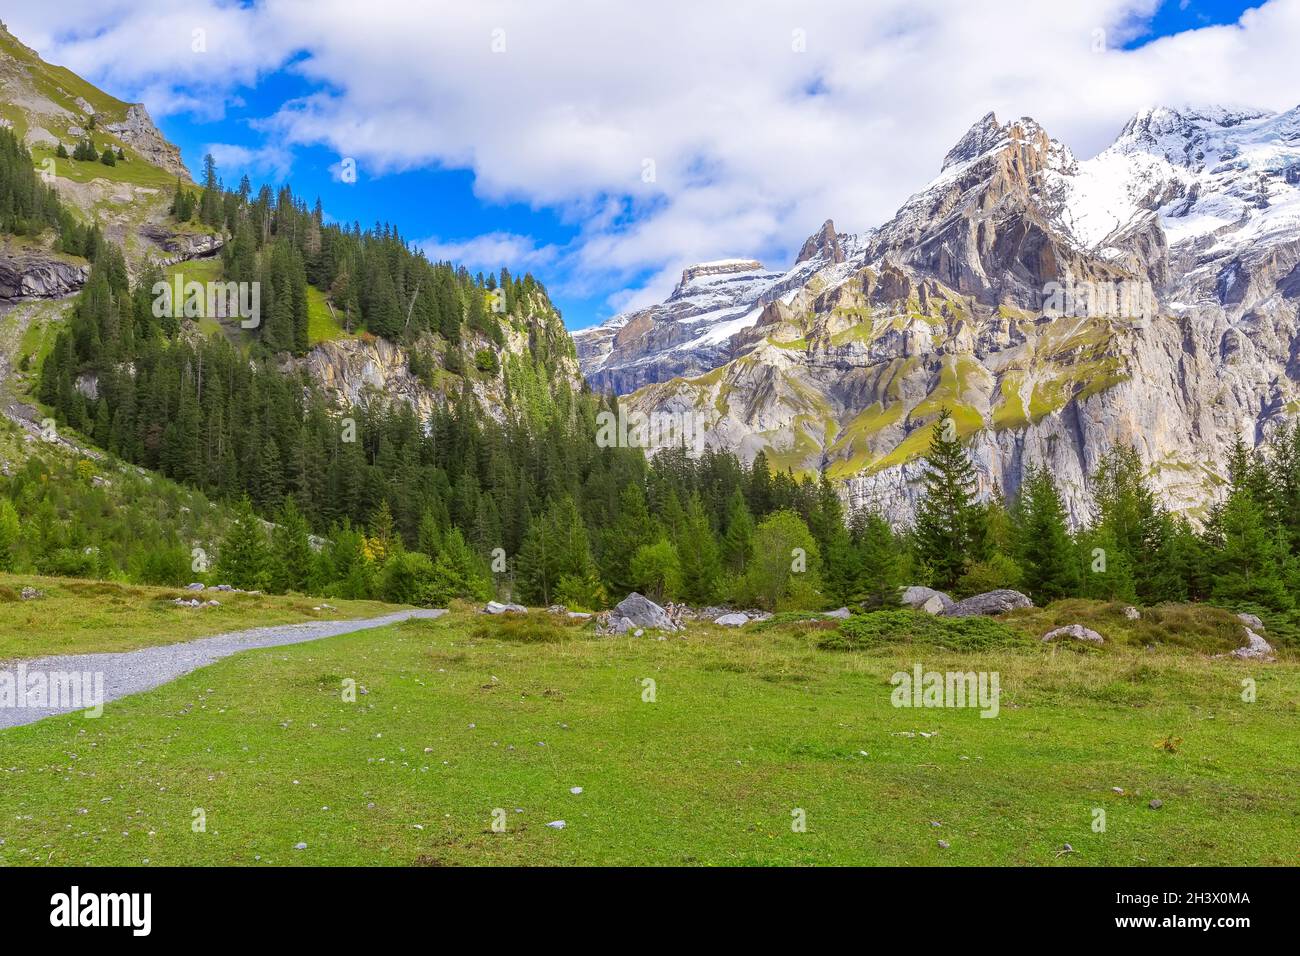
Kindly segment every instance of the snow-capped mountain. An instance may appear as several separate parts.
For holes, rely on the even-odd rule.
[[[845,261],[845,248],[856,251],[856,237],[837,235],[830,220],[804,244],[795,266],[784,272],[768,271],[758,260],[733,258],[701,263],[686,268],[677,287],[664,303],[619,315],[596,327],[573,334],[583,371],[594,388],[625,394],[643,386],[681,376],[697,375],[722,365],[731,357],[730,340],[734,335],[754,325],[767,302],[805,284],[814,273]]]
[[[623,393],[637,410],[697,415],[709,441],[750,457],[762,449],[778,467],[825,472],[841,481],[847,499],[878,503],[899,520],[910,518],[922,454],[940,407],[950,407],[979,467],[984,488],[1014,492],[1028,463],[1045,463],[1062,483],[1074,518],[1083,521],[1090,506],[1089,477],[1101,456],[1118,443],[1134,444],[1150,467],[1153,483],[1174,507],[1196,507],[1216,494],[1228,448],[1238,436],[1260,442],[1281,419],[1300,408],[1300,252],[1300,108],[1279,114],[1259,110],[1161,107],[1140,111],[1101,155],[1082,161],[1029,117],[1002,124],[991,113],[975,123],[946,156],[937,176],[878,228],[860,237],[837,236],[831,226],[810,241],[811,256],[777,280],[768,272],[730,306],[675,314],[668,303],[615,321],[612,349],[584,365],[592,379]],[[651,372],[622,377],[613,370],[641,365]],[[670,325],[682,331],[655,340]]]

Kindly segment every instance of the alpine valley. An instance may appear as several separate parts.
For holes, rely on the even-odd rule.
[[[1297,311],[1300,307],[1300,107],[1285,113],[1215,107],[1153,108],[1140,111],[1101,155],[1082,161],[1029,117],[1003,123],[990,113],[977,121],[944,158],[938,175],[905,203],[891,220],[862,235],[839,234],[830,220],[807,241],[790,271],[772,272],[753,260],[731,259],[692,267],[668,300],[575,335],[584,374],[595,386],[619,391],[628,407],[649,415],[691,415],[707,442],[751,458],[761,450],[776,469],[827,474],[850,505],[878,508],[898,522],[910,521],[922,486],[923,456],[940,409],[947,406],[973,459],[982,495],[1015,495],[1029,466],[1042,465],[1055,477],[1075,526],[1091,518],[1091,477],[1102,458],[1117,446],[1134,446],[1155,491],[1170,508],[1198,520],[1223,489],[1229,453],[1237,439],[1254,448],[1300,406]],[[1146,290],[1126,309],[1122,289]]]

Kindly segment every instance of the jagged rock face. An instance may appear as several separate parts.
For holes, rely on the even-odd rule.
[[[52,253],[43,253],[39,251],[18,251],[0,250],[0,299],[37,298],[55,298],[71,294],[81,288],[89,274],[89,266],[68,261]]]
[[[149,162],[186,181],[190,181],[190,174],[183,162],[178,147],[166,140],[154,124],[143,103],[128,104],[125,120],[107,124],[105,128],[116,135],[143,155]]]
[[[754,259],[732,259],[698,264],[684,269],[681,281],[666,302],[642,310],[621,314],[598,327],[574,333],[581,369],[594,389],[624,394],[641,387],[678,377],[702,374],[723,364],[734,355],[733,337],[758,321],[766,304],[806,284],[815,273],[845,261],[844,238],[836,234],[829,220],[805,245],[798,263],[788,272],[771,272]]]
[[[419,420],[426,423],[435,411],[460,398],[462,378],[449,375],[435,388],[410,371],[411,348],[431,357],[441,366],[442,339],[427,334],[408,348],[382,338],[368,336],[320,343],[302,358],[283,357],[284,369],[305,371],[336,408],[343,409],[376,401],[388,404],[400,402],[410,405]],[[508,317],[501,320],[505,343],[500,347],[479,333],[465,333],[469,336],[462,344],[463,351],[471,356],[480,350],[492,350],[497,356],[498,371],[493,375],[470,372],[472,398],[479,413],[501,422],[512,410],[507,396],[507,357],[528,355],[533,336],[564,337],[562,323],[552,309],[538,301],[528,317]],[[581,378],[576,358],[571,354],[556,358],[555,386],[575,391],[580,388]]]
[[[912,518],[932,424],[942,406],[950,408],[976,464],[982,493],[1016,493],[1028,465],[1046,466],[1061,486],[1075,524],[1091,516],[1090,478],[1102,456],[1121,443],[1137,447],[1158,493],[1173,507],[1196,515],[1218,494],[1228,450],[1239,436],[1254,445],[1300,406],[1300,197],[1300,109],[1277,115],[1256,111],[1154,109],[1135,116],[1111,148],[1083,162],[1029,119],[1003,124],[987,115],[948,153],[940,176],[909,200],[889,222],[863,237],[838,237],[845,261],[834,265],[829,242],[808,241],[824,265],[781,295],[766,295],[756,317],[729,340],[730,360],[698,377],[652,383],[624,399],[635,411],[689,416],[708,444],[737,450],[747,460],[762,449],[775,468],[823,472],[837,480],[848,503],[880,508],[898,523]]]
[[[159,266],[168,266],[182,261],[210,257],[221,251],[224,245],[224,236],[218,234],[175,232],[160,224],[147,224],[141,228],[140,235],[156,247],[160,255],[153,256],[152,260]]]

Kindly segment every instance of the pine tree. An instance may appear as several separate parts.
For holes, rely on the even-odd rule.
[[[728,505],[726,529],[722,544],[722,557],[725,569],[733,574],[744,574],[751,558],[754,523],[743,493],[738,488],[733,494]]]
[[[679,560],[682,583],[681,598],[697,606],[710,604],[717,599],[722,570],[722,566],[717,541],[704,508],[703,502],[697,491],[689,499],[681,530],[676,539],[675,544]]]
[[[1278,610],[1291,608],[1294,603],[1284,581],[1290,562],[1286,544],[1286,531],[1271,520],[1264,502],[1268,493],[1260,471],[1255,469],[1240,439],[1231,455],[1229,464],[1230,486],[1227,498],[1213,510],[1207,525],[1207,538],[1214,546],[1211,594],[1214,600],[1230,604],[1256,604]]]
[[[980,514],[975,500],[976,480],[974,469],[959,441],[950,411],[944,407],[934,425],[925,462],[924,489],[916,511],[915,534],[918,561],[927,571],[931,585],[943,589],[952,589],[969,563],[974,560],[982,540]]]
[[[861,521],[860,545],[858,549],[860,566],[854,599],[869,607],[889,607],[898,605],[902,583],[902,555],[900,546],[890,526],[879,512],[874,510],[865,513]]]
[[[658,536],[656,525],[648,510],[644,494],[638,482],[629,482],[620,493],[617,514],[613,522],[602,534],[601,562],[603,578],[614,595],[625,595],[637,587],[629,570],[632,559],[640,547],[654,542]]]
[[[1045,469],[1031,467],[1027,470],[1018,496],[1015,516],[1017,525],[1018,555],[1024,586],[1032,598],[1040,604],[1076,594],[1080,584],[1078,563],[1074,544],[1070,537],[1064,503],[1050,475]]]
[[[16,551],[20,540],[21,528],[18,514],[11,500],[6,497],[0,497],[0,572],[11,572],[15,569]]]
[[[290,591],[306,592],[312,571],[313,553],[310,543],[308,525],[291,496],[285,502],[276,520],[276,526],[272,533],[272,588],[281,594]]]
[[[270,554],[262,524],[255,514],[250,500],[244,496],[235,508],[232,522],[220,545],[216,569],[217,575],[225,583],[247,590],[262,590],[268,586],[270,567]]]

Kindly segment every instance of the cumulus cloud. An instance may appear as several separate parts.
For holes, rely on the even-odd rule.
[[[493,232],[461,240],[444,241],[432,236],[417,244],[429,259],[436,261],[450,261],[474,271],[478,270],[491,271],[504,267],[515,273],[533,271],[557,261],[561,253],[559,248],[551,244],[537,245],[531,237],[505,232]]]
[[[1284,109],[1295,106],[1294,51],[1300,36],[1300,0],[1272,0],[1230,26],[1201,28],[1125,51],[1158,5],[1158,0],[1081,0],[1067,4],[1026,4],[1021,0],[832,0],[811,4],[779,0],[658,0],[653,4],[569,0],[563,4],[494,0],[455,4],[338,0],[272,0],[253,6],[143,0],[124,3],[29,6],[10,18],[12,27],[57,61],[128,90],[145,91],[152,107],[219,110],[227,95],[269,70],[288,68],[318,84],[318,93],[286,104],[260,126],[278,148],[321,144],[377,173],[431,166],[473,169],[478,196],[551,208],[580,230],[571,246],[545,251],[523,237],[494,235],[463,245],[467,255],[501,250],[555,268],[569,287],[606,290],[616,306],[652,300],[668,290],[684,264],[724,256],[755,256],[777,266],[828,216],[843,230],[862,230],[882,222],[936,171],[944,154],[972,122],[992,109],[1003,119],[1030,114],[1083,157],[1104,148],[1131,114],[1146,104],[1221,101]],[[206,53],[191,51],[193,30],[206,29]]]
[[[292,154],[289,150],[281,146],[269,144],[264,146],[253,148],[236,144],[212,143],[207,145],[206,152],[212,155],[218,168],[233,168],[266,175],[275,180],[282,180],[287,177],[292,165]]]

